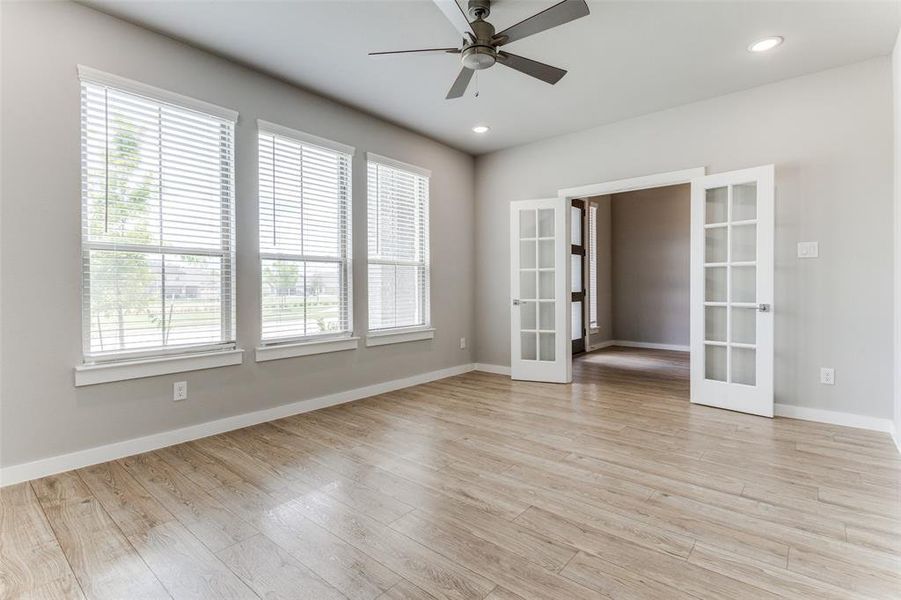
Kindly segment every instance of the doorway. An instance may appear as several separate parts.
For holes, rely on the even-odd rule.
[[[703,167],[561,190],[556,198],[511,203],[511,374],[512,378],[565,383],[572,382],[573,331],[573,314],[580,314],[584,323],[584,295],[580,312],[573,313],[573,278],[584,280],[585,260],[576,260],[577,274],[573,274],[573,199],[689,183],[691,187],[690,220],[690,402],[772,417],[773,413],[773,345],[774,321],[772,311],[774,284],[774,167],[770,165],[707,176]],[[546,308],[548,319],[534,318],[541,308]],[[544,218],[545,232],[537,227]]]

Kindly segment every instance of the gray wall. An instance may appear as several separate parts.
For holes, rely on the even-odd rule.
[[[479,157],[476,164],[476,248],[478,256],[476,290],[477,361],[509,366],[509,201],[553,196],[562,188],[700,166],[713,173],[773,163],[776,167],[775,389],[777,402],[886,418],[892,414],[892,81],[889,57],[882,57],[511,149]],[[797,260],[797,241],[820,241],[820,259]],[[819,385],[819,367],[835,367],[835,386]]]
[[[2,3],[2,247],[2,363],[0,464],[7,466],[371,384],[471,362],[470,350],[460,350],[460,337],[473,338],[474,227],[473,158],[438,143],[180,43],[73,3]],[[244,365],[75,389],[72,369],[80,360],[80,217],[79,84],[75,69],[78,63],[241,111],[237,131],[237,317],[239,346],[247,350]],[[437,330],[434,340],[255,364],[252,351],[259,338],[256,125],[257,117],[354,146],[354,320],[358,333],[366,330],[365,151],[371,151],[431,169],[432,320]],[[189,400],[175,405],[171,400],[173,381],[189,381]]]
[[[901,452],[901,32],[899,32],[892,56],[893,102],[894,126],[894,305],[895,309],[894,322],[894,356],[893,365],[894,377],[893,404],[894,438],[897,446]]]
[[[690,292],[689,280],[690,264],[690,185],[679,185],[612,195],[612,318],[613,340],[689,346]]]

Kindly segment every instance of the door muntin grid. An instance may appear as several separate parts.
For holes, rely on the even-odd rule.
[[[757,385],[757,259],[758,253],[757,230],[757,182],[750,182],[705,189],[704,260],[704,376],[705,380],[750,386]]]
[[[556,306],[555,227],[556,211],[552,208],[524,209],[519,211],[519,299],[520,318],[519,322],[520,346],[520,358],[525,361],[554,362],[556,358]]]

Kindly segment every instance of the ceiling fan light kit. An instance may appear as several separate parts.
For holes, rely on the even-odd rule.
[[[462,69],[447,94],[447,99],[458,98],[464,94],[475,71],[489,68],[498,63],[553,85],[566,74],[565,70],[498,49],[510,43],[588,15],[589,9],[585,0],[564,0],[498,33],[493,25],[485,20],[490,14],[490,0],[468,0],[468,18],[455,0],[432,0],[462,36],[462,48],[438,48],[370,53],[370,56],[434,52],[460,54]]]

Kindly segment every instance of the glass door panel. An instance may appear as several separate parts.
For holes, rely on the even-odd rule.
[[[520,251],[519,262],[519,301],[520,313],[521,359],[532,361],[554,361],[556,356],[554,315],[556,306],[555,295],[556,274],[555,269],[555,209],[522,209],[520,213],[519,242]]]
[[[705,193],[704,258],[705,287],[704,310],[704,377],[709,380],[753,386],[756,382],[757,268],[757,184],[752,182],[710,188]]]

